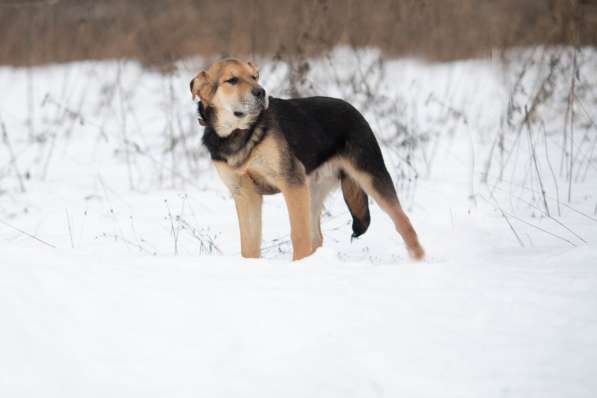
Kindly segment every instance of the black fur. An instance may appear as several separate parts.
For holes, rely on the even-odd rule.
[[[209,107],[205,108],[202,102],[200,100],[197,104],[198,121],[201,126],[212,126],[214,116],[213,109],[214,108]]]
[[[351,236],[352,239],[356,239],[362,235],[366,232],[370,224],[370,215],[369,210],[367,210],[366,217],[363,221],[357,217],[350,210],[353,219],[352,227],[353,233]]]
[[[361,170],[375,173],[381,169],[385,169],[381,150],[369,125],[360,112],[347,102],[339,99],[327,97],[314,97],[290,99],[286,100],[270,97],[270,105],[267,112],[273,112],[294,156],[303,164],[308,174],[333,156],[342,155],[349,157]]]
[[[200,118],[204,121],[206,126],[204,130],[202,141],[208,150],[212,159],[216,161],[225,161],[227,157],[233,155],[241,150],[251,140],[256,128],[263,119],[264,113],[261,113],[248,129],[240,129],[234,130],[228,137],[220,137],[215,131],[212,124],[214,115],[212,107],[204,107],[200,102],[198,106],[198,111]],[[264,131],[261,137],[255,137],[260,141],[264,138],[267,133],[268,128],[267,124],[258,126]]]
[[[345,173],[346,172],[340,171],[340,177],[343,197],[353,219],[352,228],[353,232],[351,239],[357,238],[366,232],[370,224],[370,213],[368,205],[368,195],[361,189],[356,191],[358,184]]]

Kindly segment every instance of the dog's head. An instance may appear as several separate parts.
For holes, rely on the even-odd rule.
[[[225,137],[231,134],[235,129],[247,129],[268,106],[268,98],[264,89],[258,84],[259,76],[258,69],[253,63],[241,61],[237,59],[224,59],[213,64],[205,71],[201,71],[190,83],[190,87],[193,98],[199,98],[199,109],[204,119],[208,116],[206,122],[210,124],[219,136]]]

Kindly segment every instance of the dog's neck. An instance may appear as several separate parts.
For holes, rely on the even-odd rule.
[[[233,130],[230,134],[225,137],[221,137],[216,131],[214,124],[215,113],[212,107],[204,106],[200,101],[198,105],[199,124],[205,127],[202,141],[210,153],[212,160],[227,162],[230,166],[235,168],[241,166],[247,159],[256,145],[262,140],[268,130],[267,123],[263,123],[265,119],[266,110],[261,111],[253,123],[246,129],[239,129]]]

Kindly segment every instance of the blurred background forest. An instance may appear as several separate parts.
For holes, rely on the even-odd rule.
[[[184,57],[198,55],[295,55],[314,56],[339,44],[360,47],[377,47],[390,56],[414,55],[433,60],[448,60],[488,55],[491,50],[545,44],[591,45],[597,43],[597,0],[377,0],[372,2],[357,0],[128,0],[0,0],[0,64],[23,66],[88,59],[132,58],[153,66],[166,67],[172,62]]]

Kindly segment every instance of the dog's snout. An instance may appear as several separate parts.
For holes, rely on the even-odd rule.
[[[256,97],[260,99],[263,99],[265,96],[265,91],[262,87],[258,86],[256,86],[251,89],[251,93]]]

